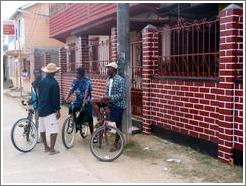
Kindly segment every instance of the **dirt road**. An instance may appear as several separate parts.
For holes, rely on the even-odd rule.
[[[197,152],[187,147],[184,147],[153,136],[147,136],[139,134],[131,137],[127,148],[122,156],[113,162],[109,163],[100,162],[93,157],[89,149],[89,136],[83,140],[78,134],[75,146],[69,150],[65,149],[61,141],[61,135],[59,134],[56,147],[61,153],[51,156],[43,152],[43,144],[39,143],[32,152],[26,153],[18,152],[13,146],[10,139],[10,131],[12,126],[17,119],[27,115],[20,103],[20,99],[3,95],[2,126],[2,150],[3,162],[1,163],[3,167],[2,180],[2,184],[17,183],[71,183],[69,184],[78,183],[175,183],[228,182],[242,182],[242,167],[232,167],[224,164],[206,155]],[[67,111],[65,107],[62,108],[62,117],[59,121],[60,127],[66,116]]]

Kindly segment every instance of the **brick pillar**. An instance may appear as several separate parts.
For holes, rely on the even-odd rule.
[[[142,71],[142,80],[143,100],[143,108],[142,112],[143,114],[143,133],[148,134],[150,134],[151,126],[151,105],[150,107],[151,101],[150,103],[151,93],[150,89],[151,87],[151,75],[154,75],[155,69],[156,68],[154,68],[158,61],[158,32],[157,28],[151,25],[147,25],[142,31],[142,42],[143,50]]]
[[[88,36],[81,36],[81,59],[82,67],[84,68],[86,73],[89,73],[89,68],[90,70],[89,65],[90,65],[89,62],[89,43]]]
[[[66,49],[64,48],[60,48],[59,51],[59,67],[61,68],[58,72],[56,76],[57,76],[57,79],[60,86],[60,98],[62,104],[64,100],[66,95],[64,94],[66,94],[63,89],[63,73],[66,72],[67,66],[67,58]]]
[[[221,105],[217,108],[218,114],[218,121],[217,119],[218,127],[218,159],[224,162],[233,163],[234,133],[234,123],[233,105],[235,101],[234,98],[235,79],[236,75],[237,64],[240,60],[237,56],[238,51],[242,45],[242,39],[240,35],[242,35],[242,24],[239,24],[239,19],[243,12],[241,7],[237,5],[231,4],[221,11],[219,15],[220,17],[220,55],[219,74],[220,82],[217,87],[223,90],[224,94],[217,95],[217,100]]]
[[[112,27],[111,30],[111,60],[113,61],[117,61],[117,29],[116,27]]]

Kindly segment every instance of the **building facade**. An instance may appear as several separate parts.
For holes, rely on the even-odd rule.
[[[146,134],[157,131],[166,130],[209,142],[215,144],[218,158],[225,162],[233,162],[234,150],[243,151],[243,60],[243,10],[241,5],[192,3],[177,4],[173,3],[155,4],[135,4],[129,4],[130,13],[130,61],[132,68],[132,92],[131,97],[133,118],[141,123],[142,132]],[[61,70],[58,78],[61,86],[61,97],[64,98],[75,75],[74,70],[76,66],[83,66],[92,80],[93,92],[93,97],[101,97],[104,93],[104,89],[106,78],[105,64],[111,61],[117,61],[117,31],[116,26],[117,4],[109,3],[82,4],[74,3],[60,3],[58,4],[50,4],[50,37],[66,43],[59,51],[59,61]]]
[[[13,82],[14,87],[22,87],[24,91],[30,91],[31,83],[34,79],[33,71],[40,68],[49,62],[49,56],[54,54],[55,49],[58,56],[58,51],[59,47],[63,46],[62,42],[56,40],[49,37],[49,3],[34,3],[20,8],[12,15],[10,19],[15,21],[16,25],[16,35],[9,44],[8,50],[6,53],[8,57],[7,60],[8,65],[9,77]]]

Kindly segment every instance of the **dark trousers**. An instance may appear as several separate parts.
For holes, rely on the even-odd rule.
[[[82,105],[70,104],[69,107],[69,112],[70,116],[72,113],[73,117],[74,119],[75,117],[75,122],[77,127],[81,125],[84,122],[88,122],[90,130],[91,135],[92,134],[94,129],[93,126],[93,120],[91,108],[91,104],[88,104],[88,109],[84,112],[78,115],[80,116],[76,117],[76,112],[80,111]],[[86,114],[86,119],[87,117],[86,121],[85,121],[84,116],[85,118],[84,114]]]

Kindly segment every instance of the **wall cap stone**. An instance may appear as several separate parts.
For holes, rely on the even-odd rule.
[[[150,24],[146,26],[142,31],[142,32],[149,31],[158,31],[157,27],[154,26]]]
[[[235,9],[244,9],[238,5],[234,4],[231,4],[229,5],[223,9],[223,11]]]

